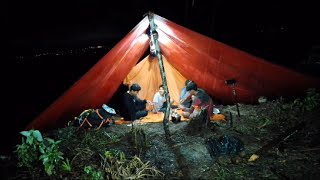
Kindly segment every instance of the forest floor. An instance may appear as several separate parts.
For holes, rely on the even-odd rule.
[[[320,176],[320,150],[319,135],[320,123],[319,94],[289,101],[279,99],[254,105],[239,104],[240,119],[238,115],[236,106],[218,106],[220,113],[225,115],[227,121],[211,121],[199,131],[190,131],[190,121],[184,121],[177,123],[169,122],[170,137],[166,138],[163,123],[151,123],[141,124],[137,123],[132,126],[124,125],[112,125],[98,130],[79,129],[72,126],[41,134],[45,138],[50,138],[54,140],[63,159],[58,162],[64,162],[64,167],[53,162],[52,173],[50,177],[42,163],[36,163],[31,167],[18,167],[18,161],[17,154],[13,152],[11,157],[1,157],[1,166],[3,171],[8,179],[87,179],[216,179],[315,179]],[[209,142],[221,143],[222,137],[230,137],[239,141],[234,144],[234,140],[220,146],[226,149],[210,149]],[[244,148],[239,148],[242,144]]]

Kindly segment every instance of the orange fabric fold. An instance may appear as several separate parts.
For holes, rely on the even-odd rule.
[[[159,63],[157,58],[152,58],[151,56],[147,56],[136,65],[129,73],[123,82],[126,85],[130,85],[134,83],[138,83],[141,87],[141,90],[138,95],[140,99],[146,99],[152,101],[155,93],[159,91],[159,87],[162,83],[162,79],[161,76]],[[186,78],[179,72],[168,62],[164,56],[162,56],[166,77],[170,98],[174,100],[174,104],[179,104],[179,97],[181,89],[183,88],[186,80]]]

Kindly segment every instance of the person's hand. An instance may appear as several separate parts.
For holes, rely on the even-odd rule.
[[[147,100],[147,103],[150,105],[154,105],[152,104],[154,103],[149,100]]]

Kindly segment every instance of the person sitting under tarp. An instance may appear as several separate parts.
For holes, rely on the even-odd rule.
[[[160,85],[159,87],[159,91],[156,93],[155,94],[153,100],[153,112],[155,113],[159,112],[163,112],[163,114],[166,110],[167,104],[165,96],[165,94],[164,90],[163,85]],[[171,101],[171,108],[177,108],[177,106],[176,105],[172,105],[173,101],[172,99]]]
[[[125,93],[124,94],[123,99],[123,103],[124,107],[122,109],[120,113],[124,120],[128,121],[132,121],[137,120],[148,115],[148,111],[146,109],[146,103],[150,103],[151,105],[151,102],[147,100],[142,100],[137,96],[139,92],[141,89],[140,85],[136,84],[132,84],[129,89],[130,90]]]
[[[207,109],[208,113],[208,121],[213,113],[212,108],[213,110],[213,102],[211,97],[202,89],[197,87],[197,84],[193,82],[191,82],[186,86],[186,90],[189,92],[189,96],[184,99],[181,100],[180,103],[184,103],[186,100],[191,99],[192,99],[192,104],[190,108],[182,108],[183,111],[182,116],[186,118],[193,118],[197,114],[199,110],[203,109]]]
[[[181,108],[190,108],[192,101],[190,97],[190,99],[186,98],[189,96],[189,92],[186,89],[187,85],[191,82],[193,81],[190,80],[186,80],[185,85],[186,86],[182,88],[180,94],[179,99],[180,103],[182,100],[184,100],[182,104],[181,102],[179,106],[179,108],[183,109]]]

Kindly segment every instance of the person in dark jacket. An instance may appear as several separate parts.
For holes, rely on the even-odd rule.
[[[136,96],[138,95],[138,94],[141,89],[140,85],[136,84],[132,84],[129,89],[130,90],[125,93],[124,92],[123,101],[123,105],[124,105],[121,115],[124,119],[125,120],[130,121],[134,121],[139,119],[139,118],[147,116],[148,112],[146,109],[146,103],[150,103],[146,100],[142,100]]]

